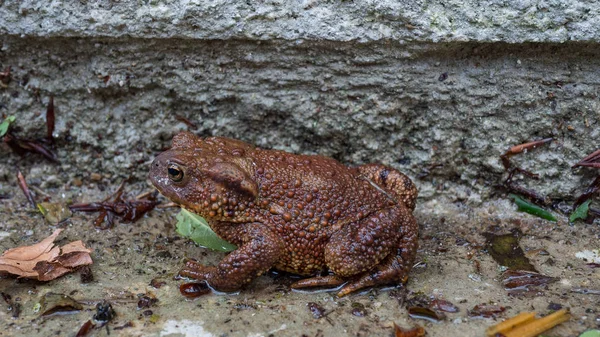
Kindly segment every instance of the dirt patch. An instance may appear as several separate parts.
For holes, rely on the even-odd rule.
[[[295,279],[287,274],[267,273],[236,294],[209,294],[194,300],[185,299],[179,292],[180,281],[173,280],[184,259],[194,257],[207,264],[215,264],[224,254],[206,250],[178,237],[174,226],[177,209],[154,210],[135,224],[118,224],[110,230],[98,230],[93,227],[94,215],[74,214],[56,244],[82,239],[93,251],[92,282],[83,284],[79,273],[69,274],[56,280],[44,283],[7,277],[0,278],[0,289],[21,307],[16,319],[5,301],[0,301],[0,336],[26,335],[30,336],[75,335],[79,328],[96,313],[96,304],[104,300],[110,301],[117,315],[105,328],[93,330],[96,336],[116,335],[139,336],[368,336],[391,335],[394,323],[407,328],[418,324],[424,326],[429,335],[481,336],[487,327],[523,311],[535,311],[544,315],[560,306],[571,310],[574,318],[551,331],[552,336],[575,336],[588,328],[597,328],[600,324],[600,313],[597,306],[599,295],[573,292],[578,289],[600,289],[599,269],[591,267],[574,255],[579,251],[598,248],[600,229],[597,224],[569,226],[563,217],[554,223],[517,212],[509,201],[501,200],[485,203],[479,208],[437,200],[419,204],[416,213],[421,229],[418,261],[405,288],[377,288],[339,299],[331,292],[294,292],[288,287]],[[533,294],[510,296],[500,283],[503,270],[484,249],[486,232],[506,233],[515,228],[522,232],[520,246],[539,273],[559,279]],[[26,199],[16,187],[8,189],[12,197],[1,201],[0,250],[36,242],[51,233],[53,228],[45,223],[41,214],[30,209]],[[408,317],[407,306],[418,297],[447,300],[459,308],[458,313],[446,312],[442,322],[434,323]],[[35,306],[47,292],[66,294],[82,304],[84,309],[74,314],[41,318]],[[102,199],[112,192],[97,189],[79,190],[58,188],[52,194],[79,201]],[[495,318],[470,317],[468,311],[481,304],[499,305],[506,309]],[[314,304],[323,312],[317,316],[313,315]],[[133,185],[134,189],[144,190],[146,185]]]

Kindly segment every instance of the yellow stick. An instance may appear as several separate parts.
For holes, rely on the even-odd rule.
[[[488,328],[486,331],[487,336],[492,337],[499,333],[505,334],[506,332],[515,328],[519,325],[526,323],[535,319],[535,312],[523,312],[514,317],[510,318],[503,322],[497,324]]]
[[[557,325],[570,319],[570,315],[566,309],[562,309],[544,317],[533,321],[523,325],[519,326],[512,330],[505,333],[505,337],[536,337],[541,333]]]

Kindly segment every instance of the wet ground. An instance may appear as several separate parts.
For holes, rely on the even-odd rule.
[[[600,268],[594,268],[574,255],[580,251],[600,248],[600,225],[578,222],[571,227],[561,215],[557,224],[515,211],[516,207],[509,200],[496,200],[475,208],[463,204],[438,201],[419,202],[416,213],[421,229],[418,261],[405,288],[373,289],[339,299],[329,292],[296,292],[288,287],[295,280],[290,276],[273,273],[263,276],[237,294],[209,294],[194,300],[185,299],[179,292],[180,281],[173,280],[184,259],[194,257],[207,264],[215,264],[224,254],[200,248],[175,234],[176,208],[156,209],[134,224],[117,224],[110,230],[98,230],[93,227],[94,215],[76,214],[66,223],[57,243],[61,244],[80,239],[93,249],[92,283],[82,283],[79,272],[68,274],[56,280],[44,283],[0,276],[0,291],[9,295],[20,308],[20,314],[16,318],[4,300],[0,299],[0,336],[75,336],[80,327],[95,314],[98,301],[109,300],[117,316],[103,328],[94,330],[90,335],[99,336],[268,336],[392,336],[394,323],[406,328],[421,324],[430,336],[483,336],[486,327],[524,311],[535,311],[544,316],[559,307],[569,308],[573,316],[571,320],[548,332],[546,336],[577,336],[586,329],[600,327],[600,295],[572,292],[579,288],[600,290]],[[518,228],[523,234],[520,244],[530,262],[541,274],[557,278],[554,282],[526,294],[509,295],[500,282],[503,269],[486,251],[484,232],[507,233]],[[10,198],[0,201],[0,252],[15,246],[32,244],[51,234],[55,227],[45,223],[41,214],[31,209],[18,187],[3,185]],[[75,314],[41,317],[35,305],[49,292],[66,294],[82,304],[84,309]],[[433,322],[409,317],[407,307],[424,300],[443,299],[460,308],[458,313],[447,313],[441,322]],[[46,190],[53,198],[84,202],[103,199],[110,194],[109,187],[103,191],[85,184],[80,188]],[[471,317],[468,311],[481,304],[497,305],[506,309],[495,318]],[[159,300],[147,308],[138,309],[138,301],[145,295]],[[151,188],[144,186],[126,186],[127,191],[141,192]],[[152,279],[155,284],[165,282],[160,288],[150,286]]]

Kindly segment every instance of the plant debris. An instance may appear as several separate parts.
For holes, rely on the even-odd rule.
[[[4,292],[1,293],[2,297],[3,298],[7,305],[7,311],[12,312],[12,317],[14,318],[18,318],[20,314],[21,310],[21,304],[12,300],[12,296]]]
[[[199,297],[206,294],[210,293],[211,291],[208,285],[204,280],[200,282],[196,282],[186,283],[180,285],[180,293],[184,296],[191,299]]]
[[[72,216],[72,213],[68,206],[64,203],[58,203],[42,202],[37,204],[37,207],[44,217],[49,224],[55,225],[64,221]]]
[[[196,214],[182,208],[180,213],[175,217],[178,221],[176,227],[177,233],[192,240],[199,245],[216,251],[227,252],[235,250],[236,246],[222,239],[215,233],[211,229],[205,219]]]
[[[434,310],[428,308],[418,307],[408,307],[408,314],[410,318],[417,319],[423,319],[432,322],[436,323],[442,321],[447,317],[443,313],[434,311]]]
[[[590,295],[600,295],[600,290],[591,289],[583,288],[575,288],[571,290],[571,292],[576,293]]]
[[[574,223],[577,219],[581,219],[585,220],[587,218],[589,210],[589,206],[591,202],[591,200],[587,200],[578,206],[575,210],[569,217],[569,222]]]
[[[505,307],[499,305],[493,304],[487,304],[486,303],[475,305],[472,309],[468,311],[468,317],[474,317],[493,318],[497,317],[505,311]]]
[[[592,183],[586,189],[576,200],[573,207],[575,209],[580,205],[597,195],[600,190],[600,176],[597,176]]]
[[[558,280],[557,278],[552,277],[540,274],[536,272],[521,270],[507,270],[502,275],[502,283],[504,287],[508,292],[509,295],[531,295],[533,296],[542,295],[538,287],[545,286]]]
[[[395,323],[394,324],[394,337],[421,337],[425,336],[425,331],[423,327],[419,326],[418,325],[411,329],[404,329],[400,327]]]
[[[509,194],[510,197],[513,198],[518,207],[518,210],[524,212],[531,214],[550,221],[556,222],[557,220],[551,213],[544,209],[538,206],[528,202],[517,195],[513,194]]]
[[[534,149],[544,144],[551,142],[554,138],[548,138],[540,140],[524,143],[519,145],[513,146],[507,150],[504,154],[500,156],[502,162],[505,169],[509,169],[511,166],[510,162],[509,157],[513,155],[518,154],[530,149]]]
[[[513,146],[500,156],[501,161],[506,171],[508,171],[508,176],[503,185],[508,191],[518,195],[522,195],[529,199],[534,203],[543,206],[548,206],[552,205],[552,201],[549,197],[541,195],[534,191],[521,186],[515,183],[513,179],[516,173],[520,173],[532,179],[539,179],[539,175],[518,167],[511,168],[510,156],[524,152],[530,149],[534,149],[544,144],[549,143],[554,139],[550,138],[534,141]],[[515,198],[520,210],[527,212],[542,217],[548,215],[547,211],[543,210],[540,212],[538,208],[528,206],[531,205],[522,199],[518,200]],[[547,219],[552,221],[553,216],[551,214]]]
[[[52,133],[53,133],[55,126],[55,121],[53,97],[51,95],[47,108],[46,115],[47,137],[42,139],[33,140],[19,137],[10,131],[11,123],[15,120],[14,116],[8,117],[0,126],[0,137],[2,137],[4,142],[11,148],[11,150],[21,156],[27,153],[38,153],[54,163],[60,163],[56,155],[51,148],[53,141]]]
[[[488,328],[485,334],[489,337],[494,337],[500,335],[507,337],[535,337],[559,324],[569,320],[572,317],[566,309],[562,309],[544,317],[535,320],[535,312],[525,312],[520,314],[505,321]]]
[[[5,143],[17,154],[22,156],[26,153],[36,153],[41,155],[52,162],[59,163],[59,161],[56,155],[50,147],[45,144],[41,141],[28,139],[24,139],[20,138],[9,132],[3,138]]]
[[[4,271],[22,277],[36,279],[40,281],[47,281],[55,279],[67,273],[72,271],[79,266],[92,264],[93,262],[90,256],[91,250],[85,247],[80,240],[72,242],[61,247],[55,246],[53,242],[63,229],[56,229],[54,233],[39,243],[29,246],[24,246],[10,249],[4,252],[0,258],[0,271]]]
[[[54,99],[52,95],[51,95],[47,106],[46,117],[47,131],[47,135],[46,137],[51,144],[54,140],[53,135],[55,127],[55,122],[54,103]]]
[[[600,330],[587,330],[577,337],[600,337]]]
[[[154,287],[154,288],[158,289],[167,284],[166,283],[166,282],[162,280],[155,278],[150,281],[150,286]]]
[[[309,310],[312,314],[315,319],[319,319],[325,316],[325,310],[318,304],[314,302],[309,302],[308,301],[307,306]]]
[[[572,166],[572,168],[579,167],[587,167],[600,168],[600,148],[584,158],[580,161]]]
[[[431,309],[435,311],[441,311],[450,313],[454,313],[459,312],[459,308],[457,307],[452,303],[446,300],[440,299],[435,299],[430,302],[429,307]]]
[[[198,126],[193,122],[187,118],[183,116],[179,115],[174,115],[175,119],[183,123],[191,130],[197,130]]]
[[[9,66],[2,72],[0,72],[0,88],[7,88],[11,80],[11,67]]]
[[[428,320],[432,322],[438,322],[447,318],[444,312],[453,313],[460,311],[455,305],[448,301],[423,294],[424,293],[417,293],[406,299],[406,307],[411,318]]]
[[[117,217],[122,221],[128,223],[132,223],[138,220],[148,212],[155,208],[158,203],[156,199],[157,192],[142,195],[138,198],[131,200],[123,200],[122,195],[124,184],[123,182],[115,192],[113,200],[109,202],[110,197],[104,200],[99,202],[75,204],[70,205],[69,208],[72,212],[100,212],[94,223],[97,228],[104,229],[112,228],[114,224],[114,218]]]
[[[76,337],[84,337],[86,336],[94,329],[95,325],[95,323],[94,325],[90,319],[83,324],[79,330],[76,335]]]
[[[351,304],[352,308],[351,314],[357,317],[364,317],[368,315],[368,313],[365,307],[362,303],[356,302],[355,302]]]
[[[7,132],[9,128],[11,123],[13,123],[16,119],[16,117],[14,116],[8,116],[8,117],[4,119],[2,123],[0,123],[0,137],[3,137]]]
[[[82,266],[79,270],[80,276],[80,281],[82,284],[86,284],[92,282],[94,279],[94,277],[91,269],[89,265],[84,265],[86,266]]]
[[[486,239],[486,250],[499,265],[504,266],[512,270],[526,270],[535,272],[537,271],[525,255],[519,244],[522,235],[521,231],[517,229],[513,229],[510,234],[498,235],[489,232],[482,234]]]
[[[20,170],[18,170],[17,173],[17,178],[18,184],[20,188],[23,192],[25,196],[32,206],[32,207],[37,209],[37,204],[34,197],[33,193],[29,190],[27,183],[24,176]]]
[[[153,306],[158,302],[158,300],[155,295],[149,292],[140,296],[139,295],[139,300],[137,304],[137,308],[138,310],[152,307]]]
[[[40,301],[40,304],[43,311],[40,317],[50,317],[56,315],[74,314],[83,309],[83,306],[69,296],[62,294],[55,293],[49,292],[44,295]]]

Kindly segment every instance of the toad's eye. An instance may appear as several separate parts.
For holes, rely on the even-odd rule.
[[[184,173],[180,166],[176,164],[169,164],[168,169],[168,175],[171,180],[175,182],[180,182],[183,178],[184,177]]]

